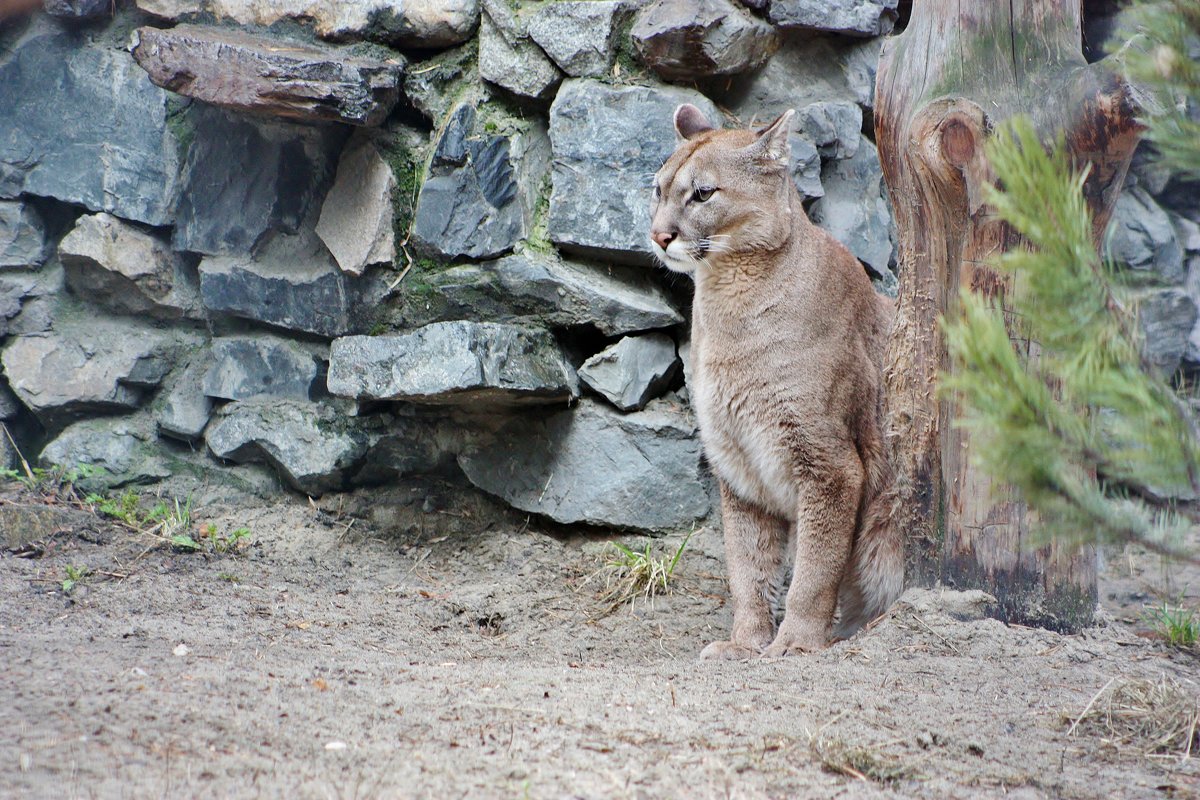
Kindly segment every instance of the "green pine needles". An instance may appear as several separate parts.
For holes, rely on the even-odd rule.
[[[1042,538],[1081,543],[1086,541],[1137,542],[1156,552],[1197,562],[1197,555],[1181,550],[1178,537],[1200,524],[1200,438],[1195,419],[1166,376],[1157,373],[1143,361],[1134,309],[1126,308],[1112,289],[1119,279],[1095,251],[1091,236],[1092,222],[1082,190],[1086,175],[1073,172],[1061,145],[1048,153],[1027,120],[1018,119],[990,141],[988,155],[1003,190],[991,190],[988,198],[999,216],[1025,238],[1026,246],[1003,254],[996,266],[1012,276],[1008,316],[990,299],[964,292],[957,315],[942,321],[953,366],[942,385],[959,399],[960,424],[971,429],[979,465],[994,478],[1014,486],[1040,518]],[[1149,136],[1166,167],[1200,177],[1200,65],[1190,54],[1200,48],[1200,0],[1167,0],[1133,7],[1128,18],[1135,36],[1123,54],[1131,78],[1155,97],[1168,100],[1145,120]]]
[[[1177,499],[1200,497],[1200,440],[1193,419],[1165,376],[1154,373],[1141,361],[1136,319],[1112,291],[1114,272],[1097,254],[1091,239],[1092,222],[1082,190],[1086,174],[1074,173],[1061,147],[1047,154],[1028,120],[1017,120],[994,137],[987,152],[1004,191],[990,191],[989,200],[999,216],[1023,236],[1028,246],[1005,253],[996,266],[1012,275],[1011,326],[1022,347],[1014,347],[1003,311],[987,298],[963,292],[958,315],[942,321],[953,368],[943,379],[944,390],[954,392],[960,401],[960,424],[970,428],[980,466],[996,479],[1015,486],[1041,519],[1043,536],[1068,541],[1137,541],[1157,552],[1187,558],[1175,542],[1200,518],[1196,504]]]
[[[1151,141],[1164,160],[1174,169],[1200,179],[1200,118],[1196,115],[1200,100],[1200,0],[1160,0],[1159,2],[1138,4],[1129,11],[1128,21],[1119,38],[1129,39],[1131,45],[1124,53],[1129,76],[1142,88],[1150,91],[1162,104],[1147,121],[1146,138]]]

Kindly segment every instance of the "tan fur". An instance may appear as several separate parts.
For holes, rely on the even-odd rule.
[[[675,115],[680,146],[657,174],[651,233],[659,259],[672,270],[693,273],[695,284],[692,331],[692,393],[706,455],[719,480],[734,623],[731,640],[711,643],[701,657],[779,656],[822,648],[829,642],[840,589],[840,635],[846,635],[887,608],[902,586],[903,555],[900,537],[888,526],[890,478],[881,427],[883,353],[893,304],[875,293],[859,262],[841,244],[809,221],[787,171],[790,112],[764,131],[713,131],[696,108],[682,105]],[[770,603],[790,560],[793,568],[781,623],[776,631]]]

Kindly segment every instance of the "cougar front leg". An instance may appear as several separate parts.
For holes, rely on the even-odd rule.
[[[734,620],[731,640],[712,642],[701,653],[701,658],[747,659],[759,655],[772,639],[774,632],[771,604],[775,584],[780,578],[788,529],[788,523],[743,501],[722,481],[720,485],[726,558]]]
[[[796,529],[794,538],[795,554],[792,582],[787,595],[784,618],[772,643],[763,651],[763,657],[778,657],[823,649],[828,645],[840,585],[851,554],[864,475],[858,457],[851,457],[836,466],[814,469],[798,483]]]

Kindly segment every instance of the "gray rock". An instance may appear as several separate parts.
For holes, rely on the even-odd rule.
[[[856,154],[862,137],[861,132],[863,118],[861,109],[857,104],[846,101],[822,101],[799,108],[793,123],[801,135],[816,145],[821,156],[826,159],[849,159]]]
[[[6,383],[0,380],[0,420],[10,420],[17,417],[23,407]],[[8,437],[0,437],[6,439]]]
[[[1140,277],[1162,283],[1181,284],[1185,278],[1183,250],[1169,216],[1143,188],[1134,185],[1119,194],[1113,213],[1107,239],[1107,254],[1116,262],[1124,265]]]
[[[858,102],[863,91],[859,45],[824,35],[788,35],[779,50],[761,69],[746,75],[733,77],[723,97],[723,105],[728,108],[747,126],[767,124],[789,109],[800,109],[818,102]]]
[[[779,46],[780,40],[775,29],[730,0],[654,0],[639,12],[631,31],[632,40],[641,61],[667,80],[685,80],[746,72],[764,64]]]
[[[214,339],[211,348],[211,363],[202,380],[203,394],[209,397],[228,400],[239,400],[262,395],[272,397],[308,400],[318,376],[318,363],[314,355],[295,343],[274,337],[232,336]]]
[[[373,485],[393,483],[398,479],[407,476],[456,470],[456,458],[464,434],[469,435],[463,427],[451,421],[412,414],[382,414],[363,419],[364,423],[377,421],[378,427],[371,426],[368,431],[370,445],[360,470],[351,477],[353,485]]]
[[[459,321],[434,323],[407,334],[382,336],[353,336],[335,340],[331,345],[328,387],[331,394],[366,400],[401,400],[422,403],[474,406],[479,404],[562,403],[578,395],[578,381],[574,370],[551,335],[543,330],[507,324]]]
[[[675,149],[674,110],[685,101],[695,104],[713,120],[721,119],[712,103],[698,92],[674,87],[612,86],[589,79],[572,79],[563,84],[550,111],[550,136],[553,149],[553,182],[548,223],[549,238],[565,249],[604,260],[649,264],[648,222],[651,177]]]
[[[640,413],[622,414],[585,399],[576,408],[538,417],[518,416],[502,427],[491,441],[476,443],[459,457],[459,464],[473,484],[522,510],[542,514],[562,523],[583,523],[646,530],[664,530],[688,525],[709,512],[709,500],[702,481],[701,450],[694,423],[686,416],[659,403]]]
[[[91,20],[113,15],[115,8],[113,0],[45,0],[43,7],[47,14],[66,20]]]
[[[301,331],[331,338],[356,331],[362,284],[344,274],[327,254],[314,251],[304,237],[279,237],[258,257],[208,257],[199,266],[201,294],[204,306],[212,312],[246,319],[293,331]]]
[[[823,197],[825,192],[821,180],[822,165],[820,153],[813,142],[797,133],[789,133],[790,155],[789,171],[798,190],[801,194],[811,198]]]
[[[255,121],[197,103],[185,116],[195,135],[187,156],[173,245],[175,249],[212,255],[248,253],[273,233],[295,233],[319,201],[335,172],[337,155],[344,140],[344,132],[335,126],[310,126],[268,121]]]
[[[160,18],[175,20],[207,14],[243,25],[266,26],[289,19],[313,25],[320,36],[332,39],[370,38],[408,47],[425,48],[447,47],[468,40],[478,26],[479,0],[347,0],[328,2],[321,0],[136,0],[137,8]]]
[[[159,434],[187,442],[198,441],[211,416],[213,404],[211,398],[205,394],[203,386],[206,369],[204,359],[197,358],[191,361],[171,378],[161,394],[154,410],[154,417]]]
[[[479,32],[479,47],[478,66],[480,78],[520,97],[540,102],[549,101],[562,79],[562,74],[546,55],[528,36],[511,11],[504,6],[505,0],[485,1]]]
[[[67,283],[77,295],[121,313],[142,314],[164,319],[198,316],[200,309],[199,292],[193,277],[187,274],[182,260],[160,239],[105,212],[81,217],[74,228],[60,242],[58,252],[66,273]]]
[[[34,412],[47,427],[54,428],[81,416],[134,409],[142,403],[147,390],[157,385],[170,370],[180,348],[180,341],[170,334],[131,320],[106,319],[101,317],[75,321],[59,330],[18,337],[8,343],[0,357],[11,388],[24,405]]]
[[[41,217],[32,206],[22,202],[0,201],[0,267],[36,267],[44,261],[46,252],[45,230]]]
[[[344,6],[365,5],[373,7],[369,14],[369,26],[366,32],[369,36],[397,46],[426,49],[451,47],[469,40],[476,33],[480,16],[480,0],[423,0],[417,3],[409,0],[370,0],[366,3],[315,3],[318,7],[339,9]],[[273,0],[261,0],[273,5]]]
[[[1197,323],[1197,305],[1182,289],[1163,289],[1142,296],[1138,304],[1138,317],[1144,337],[1142,352],[1145,359],[1166,374],[1172,373],[1179,367],[1181,360],[1188,351],[1190,337]]]
[[[584,362],[579,371],[579,379],[623,411],[642,410],[649,401],[666,390],[679,369],[680,363],[673,340],[663,333],[626,337]]]
[[[0,335],[17,335],[44,331],[49,329],[54,307],[65,288],[64,271],[52,262],[39,271],[0,274]]]
[[[404,79],[404,93],[413,106],[431,122],[437,123],[444,119],[458,101],[465,85],[478,79],[477,49],[469,44],[437,55],[427,60],[411,65]]]
[[[347,475],[354,471],[367,447],[366,438],[332,407],[298,400],[271,398],[256,398],[232,402],[217,411],[205,432],[205,440],[210,451],[218,458],[239,463],[253,462],[270,464],[288,484],[303,493],[315,496],[343,487]]]
[[[228,109],[285,117],[306,122],[339,122],[357,125],[376,125],[384,120],[399,98],[400,84],[405,64],[399,53],[384,61],[353,56],[349,51],[295,41],[259,36],[237,29],[184,24],[165,30],[147,27],[137,30],[132,55],[157,86]]]
[[[396,186],[396,180],[391,169],[370,140],[354,141],[343,153],[334,183],[325,198],[315,230],[332,254],[342,270],[353,275],[361,275],[367,266],[392,262],[395,257],[393,222],[393,196]]]
[[[896,21],[898,0],[772,0],[769,11],[770,21],[781,27],[795,27],[860,36],[880,36],[890,33]]]
[[[890,209],[882,193],[882,172],[874,144],[861,135],[860,145],[852,158],[828,162],[821,173],[825,195],[814,203],[809,211],[811,219],[838,239],[878,277],[890,276],[889,264],[892,258],[893,246],[890,235],[891,225]]]
[[[489,134],[473,104],[463,103],[452,112],[437,145],[426,178],[420,189],[411,238],[417,253],[449,260],[457,257],[492,258],[510,251],[530,230],[537,193],[549,163],[550,149],[545,130],[535,123],[509,133]]]
[[[497,321],[531,320],[550,327],[592,326],[607,336],[668,327],[684,323],[683,317],[661,289],[651,281],[645,270],[600,267],[527,251],[495,262],[457,267],[438,273],[430,279],[430,285],[447,303],[443,312],[465,319],[474,317]]]
[[[169,463],[156,446],[152,425],[144,414],[112,419],[94,419],[81,421],[69,426],[43,448],[38,460],[43,466],[62,465],[93,467],[95,471],[88,471],[86,478],[79,482],[78,487],[86,491],[106,490],[128,485],[152,483],[168,478],[172,474]]]
[[[877,70],[882,38],[866,39],[852,46],[845,51],[842,61],[847,85],[857,103],[865,109],[873,109],[877,74]]]
[[[176,141],[168,129],[169,94],[153,85],[126,52],[80,43],[78,37],[42,17],[0,59],[0,197],[14,197],[21,193],[49,197],[153,225],[171,224],[178,187],[179,156]]]
[[[612,66],[617,48],[618,28],[628,8],[626,0],[561,0],[557,2],[542,4],[528,23],[528,36],[568,75],[574,77],[593,77],[606,75]]]

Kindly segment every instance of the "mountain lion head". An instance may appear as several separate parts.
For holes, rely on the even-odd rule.
[[[697,107],[685,103],[675,111],[674,122],[679,141],[676,151],[656,173],[651,208],[651,238],[653,254],[670,270],[686,273],[714,268],[728,257],[776,251],[785,243],[792,227],[793,191],[788,170],[790,154],[788,134],[793,113],[790,109],[763,130],[717,130]]]

